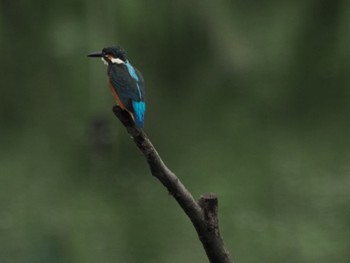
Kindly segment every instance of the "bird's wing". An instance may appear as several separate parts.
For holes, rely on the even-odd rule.
[[[136,68],[135,67],[136,75],[137,73],[139,79],[138,83],[141,95],[140,99],[141,101],[145,101],[145,86],[143,77],[140,71]]]
[[[132,111],[132,101],[144,101],[144,84],[143,79],[141,75],[138,71],[135,71],[137,78],[133,77],[130,73],[127,66],[124,63],[119,65],[113,65],[109,67],[108,73],[112,87],[114,88],[118,96],[127,109]]]

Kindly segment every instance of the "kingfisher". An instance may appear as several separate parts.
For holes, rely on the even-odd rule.
[[[146,107],[145,101],[144,82],[142,75],[139,70],[134,67],[128,60],[125,50],[119,46],[104,47],[101,52],[95,52],[88,55],[88,57],[99,58],[107,65],[107,74],[111,91],[114,98],[120,108],[129,112],[131,115],[137,127],[142,128],[144,123],[144,118]]]

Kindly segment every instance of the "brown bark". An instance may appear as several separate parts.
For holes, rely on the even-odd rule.
[[[137,128],[129,113],[117,106],[113,106],[113,111],[116,116],[123,124],[126,127],[127,131],[132,137],[135,143],[145,157],[149,165],[152,175],[158,179],[167,189],[169,193],[173,196],[192,222],[202,243],[209,260],[212,263],[233,263],[230,257],[228,250],[225,248],[224,243],[219,230],[218,213],[218,198],[213,194],[204,194],[197,202],[178,178],[164,163],[149,139],[142,129]]]

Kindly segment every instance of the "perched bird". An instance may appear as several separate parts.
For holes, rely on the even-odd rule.
[[[107,73],[112,94],[118,105],[124,110],[129,111],[139,129],[143,126],[144,122],[145,108],[146,109],[144,89],[144,81],[140,72],[134,67],[130,63],[127,58],[126,52],[119,46],[112,46],[110,47],[103,48],[102,52],[97,52],[89,54],[88,57],[99,57],[107,66]]]

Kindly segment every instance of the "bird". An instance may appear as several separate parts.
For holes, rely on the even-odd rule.
[[[95,52],[88,54],[88,57],[95,58],[102,58],[103,63],[107,65],[107,73],[109,85],[115,100],[120,108],[129,112],[138,128],[142,128],[144,124],[144,119],[146,107],[144,81],[143,77],[140,71],[133,66],[128,60],[126,52],[122,47],[116,45],[103,48],[101,52]]]

